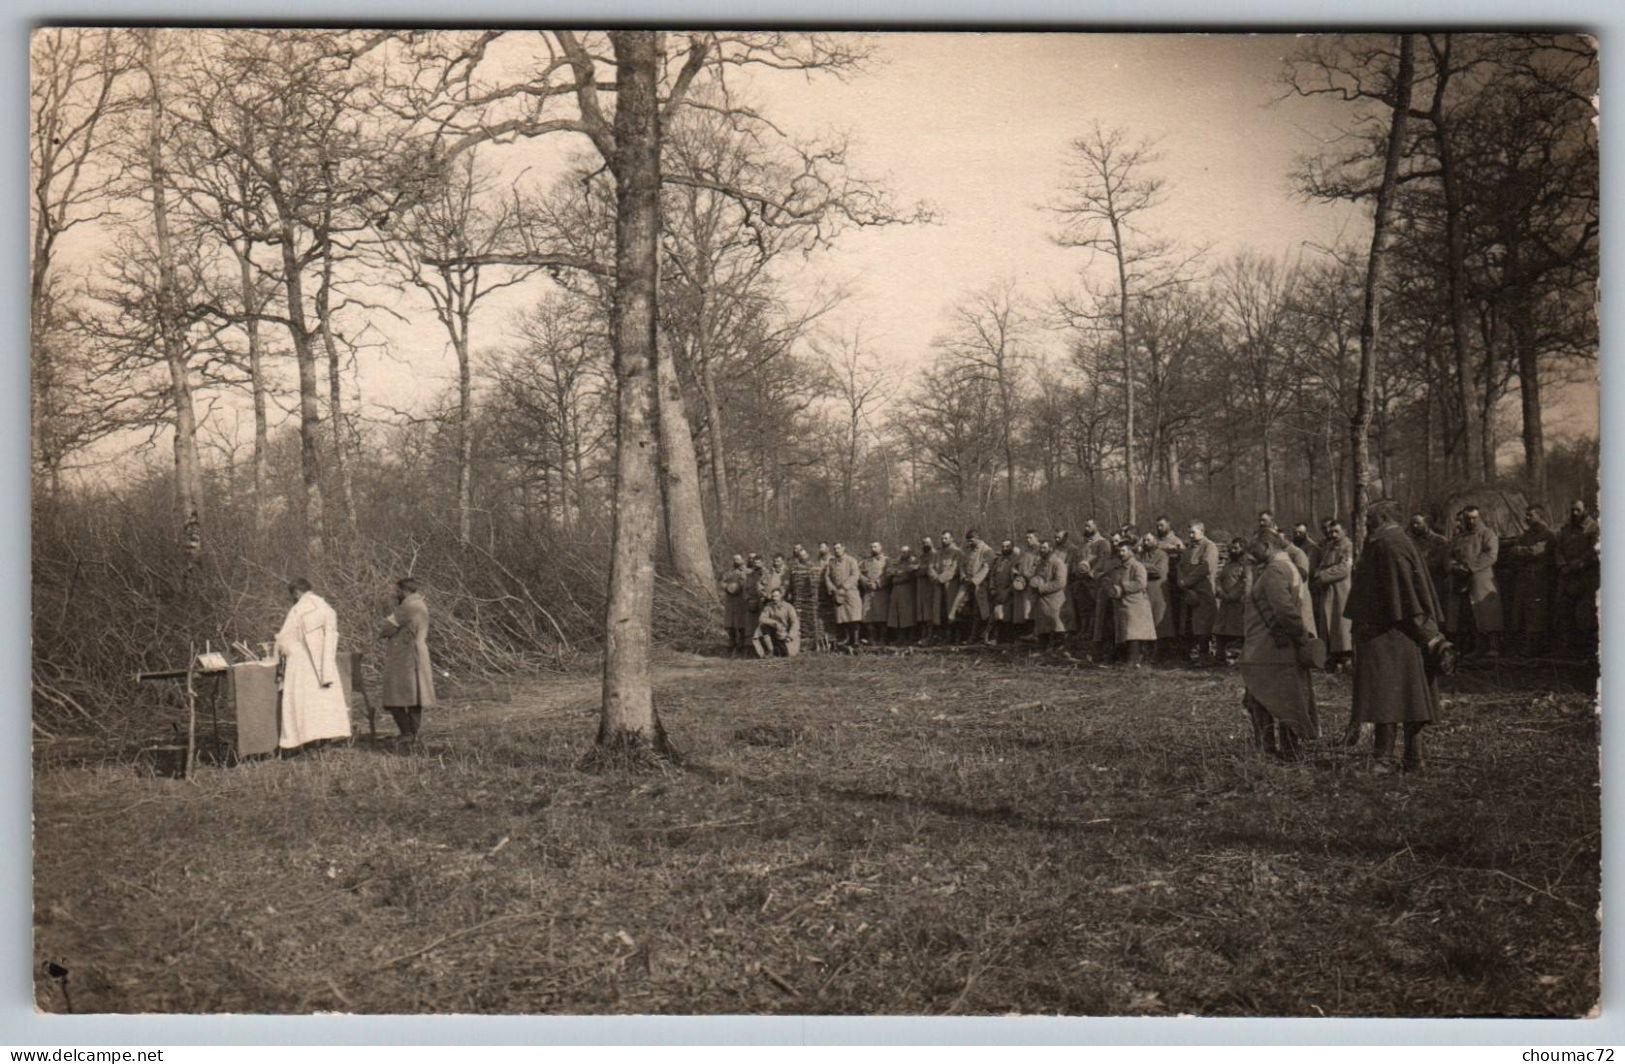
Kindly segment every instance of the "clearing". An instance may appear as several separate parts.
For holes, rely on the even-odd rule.
[[[1428,730],[1429,771],[1418,777],[1372,776],[1366,754],[1315,742],[1304,765],[1271,764],[1250,753],[1235,670],[1093,670],[1005,653],[949,651],[761,662],[679,655],[661,660],[657,698],[683,764],[634,777],[577,770],[595,735],[596,676],[537,681],[496,700],[454,703],[428,715],[425,749],[410,756],[367,744],[199,773],[193,782],[140,776],[129,764],[68,764],[38,750],[35,786],[36,995],[43,1010],[92,1012],[711,1013],[1579,1016],[1598,1001],[1599,804],[1594,675],[1546,667],[1458,675],[1443,724]],[[1316,678],[1328,732],[1339,731],[1350,697],[1347,678]]]

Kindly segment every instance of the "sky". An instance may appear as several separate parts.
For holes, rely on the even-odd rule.
[[[1295,40],[1291,35],[1002,34],[873,34],[874,63],[848,80],[772,72],[757,75],[747,90],[792,138],[847,136],[851,169],[888,187],[899,205],[928,204],[934,222],[850,231],[788,272],[790,303],[811,302],[819,288],[844,283],[852,296],[823,324],[848,335],[860,328],[867,347],[888,363],[904,369],[925,363],[951,305],[964,294],[1006,279],[1039,305],[1053,293],[1076,290],[1089,254],[1055,245],[1056,216],[1048,211],[1064,178],[1071,141],[1098,123],[1155,143],[1160,159],[1153,171],[1165,179],[1165,203],[1147,218],[1151,229],[1183,246],[1210,245],[1213,263],[1244,249],[1289,255],[1304,245],[1368,240],[1365,211],[1345,205],[1302,202],[1289,178],[1300,154],[1316,152],[1346,114],[1341,106],[1283,96],[1276,79]],[[455,380],[452,350],[421,322],[404,325],[378,319],[392,353],[362,364],[370,400],[409,408],[418,389]],[[475,336],[499,334],[512,308],[544,293],[549,282],[542,277],[483,306]],[[565,140],[545,139],[503,149],[503,170],[550,171]],[[409,293],[394,306],[416,320],[424,309]]]
[[[924,363],[953,303],[966,293],[1006,279],[1037,304],[1057,292],[1077,290],[1088,253],[1055,245],[1056,216],[1047,211],[1064,179],[1070,142],[1096,123],[1154,142],[1160,158],[1153,170],[1166,181],[1164,203],[1148,216],[1149,228],[1183,246],[1208,245],[1213,266],[1244,248],[1278,256],[1342,242],[1361,247],[1370,238],[1367,207],[1305,201],[1293,191],[1290,177],[1300,156],[1320,151],[1350,115],[1342,103],[1286,96],[1278,78],[1297,38],[1291,35],[1011,34],[872,34],[875,62],[849,80],[773,72],[756,76],[749,89],[764,112],[795,138],[847,135],[853,170],[887,185],[899,204],[929,204],[934,222],[850,231],[785,274],[792,305],[832,283],[845,283],[853,296],[824,324],[847,335],[858,329],[875,355],[903,372]],[[421,294],[404,289],[374,294],[406,320],[375,312],[370,335],[384,341],[357,356],[363,412],[418,411],[455,380],[454,354]],[[475,349],[501,345],[515,309],[548,293],[545,275],[498,294],[476,312]],[[1595,389],[1559,391],[1548,415],[1548,433],[1596,432]],[[504,171],[556,172],[571,139],[552,136],[501,149]]]

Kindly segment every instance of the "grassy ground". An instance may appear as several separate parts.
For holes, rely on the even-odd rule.
[[[143,777],[126,765],[53,764],[45,750],[36,779],[36,962],[62,966],[74,1011],[393,1012],[1369,1015],[1578,1015],[1598,1000],[1599,804],[1596,724],[1586,676],[1548,671],[1460,676],[1422,777],[1372,776],[1366,755],[1314,743],[1309,763],[1282,767],[1249,754],[1235,671],[1104,671],[949,651],[759,663],[682,655],[661,666],[657,698],[684,764],[634,777],[577,770],[594,737],[596,681],[586,677],[515,690],[510,700],[452,704],[429,718],[425,751],[410,756],[363,744],[172,780]],[[1347,712],[1347,679],[1318,681],[1326,720]],[[39,977],[40,1008],[67,1009],[61,982]]]

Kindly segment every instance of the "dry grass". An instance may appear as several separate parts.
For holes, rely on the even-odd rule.
[[[1446,723],[1430,731],[1431,770],[1417,779],[1371,776],[1364,755],[1317,744],[1307,765],[1277,766],[1250,756],[1233,671],[1099,672],[996,656],[942,653],[764,663],[681,656],[662,666],[658,697],[683,765],[633,776],[577,769],[594,736],[595,683],[584,677],[521,689],[511,701],[455,704],[429,718],[426,750],[411,757],[363,745],[201,774],[193,782],[138,777],[129,765],[42,765],[36,784],[36,961],[62,964],[77,1011],[1062,1014],[1559,1015],[1585,1014],[1598,998],[1598,745],[1587,677],[1555,672],[1461,677]],[[1347,680],[1319,683],[1328,719],[1347,712]],[[41,980],[40,1007],[62,1011],[61,984]]]

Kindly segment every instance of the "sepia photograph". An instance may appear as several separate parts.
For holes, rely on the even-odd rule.
[[[1565,29],[1200,33],[39,25],[28,38],[32,993],[40,1014],[623,1016],[1582,1018],[1601,1014],[1599,39]]]

